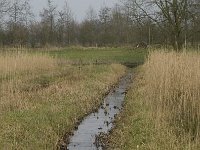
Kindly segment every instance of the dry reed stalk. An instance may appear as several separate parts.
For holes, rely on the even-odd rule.
[[[192,52],[185,53],[166,52],[160,51],[156,51],[150,53],[146,63],[143,67],[144,77],[144,83],[145,87],[144,91],[144,95],[147,105],[151,107],[152,111],[152,119],[156,119],[156,128],[163,128],[163,126],[168,126],[174,128],[173,132],[181,139],[186,138],[183,136],[189,136],[192,140],[196,139],[199,135],[200,123],[200,54]]]

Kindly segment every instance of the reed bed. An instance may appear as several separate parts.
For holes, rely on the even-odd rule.
[[[200,74],[200,54],[197,52],[180,52],[182,53],[159,51],[159,50],[150,52],[145,64],[137,70],[137,75],[131,89],[128,93],[124,112],[118,117],[116,128],[109,137],[108,143],[109,149],[122,149],[127,150],[138,149],[145,150],[149,149],[153,150],[157,149],[168,150],[196,150],[200,149]]]
[[[34,54],[34,55],[22,52],[18,51],[20,52],[6,53],[1,53],[0,58],[0,74],[3,75],[17,74],[21,72],[34,72],[40,70],[47,70],[55,68],[56,64],[56,61],[50,57],[46,56],[48,55]]]
[[[0,121],[1,119],[0,128],[0,149],[55,149],[58,143],[66,133],[72,131],[76,123],[86,114],[94,110],[101,103],[103,95],[107,92],[112,85],[116,83],[121,76],[125,73],[125,66],[115,64],[109,65],[101,65],[73,66],[67,63],[69,61],[55,59],[47,55],[24,52],[19,52],[13,53],[3,53],[0,57]]]
[[[142,70],[143,72],[144,95],[145,103],[152,109],[151,117],[154,121],[156,130],[158,130],[163,138],[168,135],[174,137],[178,140],[173,140],[172,149],[180,148],[180,149],[184,148],[195,149],[199,146],[200,124],[200,54],[196,52],[184,52],[180,53],[172,52],[156,51],[150,53],[148,58]]]

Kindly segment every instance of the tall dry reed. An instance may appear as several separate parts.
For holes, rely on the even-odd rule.
[[[34,71],[51,69],[55,67],[55,60],[54,60],[48,56],[43,55],[39,54],[31,54],[20,52],[16,52],[14,53],[2,53],[0,56],[0,75],[5,75],[27,71],[31,72]]]
[[[21,106],[24,104],[21,101],[22,98],[17,98],[23,95],[22,89],[24,90],[23,91],[32,90],[31,83],[31,81],[36,79],[40,76],[46,73],[51,74],[58,67],[57,64],[56,60],[46,55],[38,54],[34,54],[23,52],[6,52],[2,53],[1,52],[0,59],[0,113],[3,113],[1,112],[7,110],[11,110],[15,107],[17,106]]]
[[[192,141],[198,137],[200,133],[199,128],[200,130],[200,54],[193,52],[185,52],[181,53],[171,52],[156,51],[150,53],[148,58],[143,68],[144,78],[144,83],[145,87],[143,90],[146,102],[151,108],[152,112],[152,119],[155,119],[156,124],[156,128],[172,128],[168,131],[173,133],[181,139],[184,138],[189,137]]]

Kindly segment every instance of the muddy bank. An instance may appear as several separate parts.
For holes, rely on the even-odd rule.
[[[61,146],[60,149],[79,150],[93,150],[102,149],[102,143],[98,140],[100,135],[104,134],[108,134],[109,132],[113,127],[113,122],[115,118],[116,115],[120,113],[120,112],[123,107],[123,102],[128,88],[132,80],[132,76],[131,72],[129,72],[122,78],[120,80],[117,86],[112,90],[110,92],[104,99],[104,102],[96,112],[90,114],[86,117],[82,121],[78,127],[76,127],[76,129],[69,139],[65,140],[69,143]]]

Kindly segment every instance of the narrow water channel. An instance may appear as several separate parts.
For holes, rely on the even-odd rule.
[[[119,82],[118,86],[117,86],[105,97],[104,102],[97,112],[91,114],[86,117],[78,127],[78,129],[74,132],[72,137],[70,137],[70,142],[67,147],[68,150],[100,150],[102,149],[96,141],[97,137],[102,133],[106,134],[112,129],[114,120],[116,115],[119,114],[123,106],[123,100],[124,102],[126,92],[131,82],[132,75],[131,73],[127,73],[127,75],[122,78]]]

